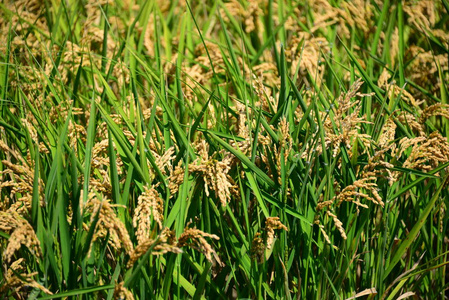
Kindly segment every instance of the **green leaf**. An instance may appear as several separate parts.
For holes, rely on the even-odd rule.
[[[444,187],[446,187],[444,183],[448,180],[449,176],[448,174],[442,181],[438,189],[434,192],[433,196],[429,202],[423,210],[419,218],[415,224],[406,237],[399,246],[395,253],[393,257],[387,265],[387,267],[383,275],[384,280],[388,276],[396,265],[401,259],[404,254],[408,249],[415,239],[419,233],[431,211],[435,208],[436,201],[440,198],[440,194]]]
[[[81,289],[72,290],[67,292],[59,293],[38,298],[40,300],[57,299],[55,298],[61,299],[65,297],[77,296],[102,291],[110,290],[115,288],[115,285],[104,285],[102,286],[98,286]]]

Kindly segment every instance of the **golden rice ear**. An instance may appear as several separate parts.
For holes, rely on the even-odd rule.
[[[407,66],[406,73],[407,77],[411,81],[420,86],[433,86],[434,92],[437,92],[440,88],[438,72],[440,68],[446,72],[449,67],[448,58],[448,54],[437,54],[433,51],[428,51],[416,45],[411,45],[407,52],[407,56],[412,57],[411,63]],[[429,29],[428,33],[431,32],[436,36],[442,36],[445,41],[446,47],[449,46],[449,35],[447,32],[443,33],[439,30]],[[421,26],[416,28],[422,28]]]
[[[290,153],[292,149],[292,139],[290,135],[289,123],[287,122],[286,118],[281,118],[279,123],[279,127],[277,131],[279,136],[279,147],[275,144],[272,146],[276,164],[276,170],[271,170],[271,172],[276,171],[279,184],[282,184],[281,169],[281,158],[283,153],[284,159],[283,163],[286,165],[289,158]],[[269,166],[271,164],[266,164]],[[289,191],[286,192],[289,193]]]
[[[270,91],[265,86],[264,77],[257,77],[253,72],[252,85],[253,89],[257,96],[256,107],[260,107],[263,111],[270,112],[277,112],[277,107],[276,102]],[[245,112],[246,107],[238,101],[236,103],[236,107],[240,114],[241,115],[239,119],[239,132],[240,134],[241,123],[242,122],[246,121],[246,110]],[[257,70],[262,70],[262,66],[258,66]],[[280,83],[274,82],[278,86]],[[241,122],[240,119],[242,117],[244,118]],[[275,71],[277,72],[277,67],[275,67]]]
[[[258,264],[265,262],[266,258],[267,260],[271,254],[272,250],[275,240],[275,230],[283,230],[288,231],[287,227],[279,221],[279,217],[268,217],[265,222],[265,228],[263,229],[265,233],[263,237],[261,233],[257,232],[255,236],[252,241],[251,248],[251,258],[255,260]]]
[[[426,120],[433,116],[441,116],[449,119],[449,104],[446,104],[438,103],[433,105],[429,106],[422,111],[421,115],[418,120],[419,124],[423,124],[427,121]]]
[[[274,61],[273,56],[268,50],[264,50],[263,59],[261,63],[253,67],[253,78],[254,80],[252,85],[259,99],[256,105],[260,107],[265,111],[269,112],[269,107],[266,102],[269,101],[271,105],[271,107],[275,107],[275,100],[272,94],[272,89],[266,89],[265,86],[266,85],[273,88],[279,88],[281,83],[280,76],[279,76],[277,67]]]
[[[441,135],[438,131],[434,131],[428,137],[404,138],[399,142],[399,146],[400,150],[398,156],[400,156],[411,146],[411,152],[407,157],[402,167],[413,169],[416,168],[425,171],[429,171],[441,164],[443,164],[449,161],[449,144],[446,138]],[[438,175],[438,173],[434,175]]]
[[[298,37],[294,37],[290,43],[291,46],[285,49],[286,60],[291,63],[290,74],[292,78],[295,76],[297,70],[299,70],[299,74],[298,78],[305,81],[308,87],[314,86],[308,82],[307,76],[309,73],[311,78],[315,79],[317,87],[321,85],[325,69],[325,65],[320,63],[322,58],[322,53],[326,54],[330,52],[329,42],[325,38],[319,37],[315,37],[311,34],[302,31],[298,35]]]
[[[160,155],[155,152],[153,152],[154,158],[155,156],[155,161],[156,165],[163,175],[166,175],[167,172],[166,169],[171,170],[172,168],[172,163],[176,156],[175,154],[175,150],[174,145],[167,150],[164,154]]]
[[[180,186],[184,181],[185,171],[182,165],[182,160],[180,160],[177,165],[171,173],[168,179],[168,186],[170,190],[170,197],[173,197],[178,191]]]
[[[266,247],[269,251],[271,249],[274,243],[274,240],[275,234],[274,230],[278,230],[282,229],[283,230],[288,231],[287,227],[279,221],[279,217],[268,217],[265,222],[265,229],[267,233],[266,243]]]
[[[134,297],[130,290],[129,290],[125,287],[124,286],[124,281],[123,281],[118,284],[115,285],[113,297],[118,300],[134,300]]]
[[[24,246],[35,256],[39,258],[42,257],[42,251],[40,246],[40,242],[37,237],[35,232],[31,225],[23,218],[16,213],[11,214],[6,212],[0,212],[0,228],[7,231],[11,232],[9,237],[8,244],[3,254],[3,259],[8,263],[10,262],[17,250]]]
[[[332,6],[329,1],[320,0],[311,2],[311,7],[315,16],[315,21],[312,28],[309,31],[313,33],[321,29],[322,30],[327,31],[329,26],[332,24],[338,24],[337,29],[337,34],[342,37],[350,39],[352,30],[356,29],[362,32],[366,35],[372,30],[374,13],[370,5],[368,5],[364,0],[358,0],[347,2],[342,2],[340,6],[336,7]]]
[[[416,1],[406,2],[403,8],[404,12],[408,15],[409,20],[407,20],[417,28],[424,28],[430,30],[435,24],[437,16],[435,8],[435,4],[433,1],[425,0],[423,1]]]
[[[251,248],[251,258],[257,261],[259,264],[264,262],[265,258],[265,252],[266,246],[264,241],[259,232],[258,231],[252,241]]]
[[[357,210],[359,207],[368,208],[368,206],[360,201],[362,199],[372,202],[384,208],[384,203],[378,191],[376,172],[370,171],[369,166],[368,169],[364,169],[360,175],[361,179],[356,180],[353,184],[346,187],[330,200],[326,201],[320,201],[316,208],[317,213],[316,222],[320,227],[320,229],[326,240],[330,243],[329,237],[320,223],[320,216],[318,213],[326,209],[325,214],[333,219],[335,225],[339,231],[343,239],[347,239],[343,224],[332,211],[334,206],[339,206],[344,201],[353,203],[357,205]]]
[[[339,205],[344,201],[348,202],[352,202],[362,207],[367,208],[367,206],[361,203],[358,199],[363,198],[374,203],[383,207],[384,203],[377,190],[376,177],[363,177],[360,179],[355,181],[353,184],[346,187],[336,196],[332,199]],[[371,196],[360,191],[365,190],[369,192],[374,196]]]
[[[368,163],[363,169],[361,175],[362,178],[374,177],[378,177],[387,178],[390,186],[398,180],[399,172],[391,170],[394,166],[394,165],[384,160],[385,152],[391,150],[393,156],[397,152],[396,144],[392,143],[388,147],[384,147],[369,158]]]
[[[332,218],[334,222],[336,227],[339,231],[341,235],[341,237],[345,240],[347,239],[346,232],[345,234],[345,229],[343,228],[343,224],[338,218],[335,214],[332,213],[328,210],[326,213],[328,216]]]
[[[168,228],[164,228],[160,234],[154,239],[152,239],[149,237],[139,243],[135,249],[130,253],[130,258],[126,267],[130,268],[137,260],[148,252],[152,248],[151,255],[162,255],[169,252],[176,253],[182,253],[182,251],[176,244],[176,240],[175,233]]]
[[[38,289],[47,294],[52,295],[53,293],[49,290],[37,282],[33,279],[39,272],[26,273],[22,273],[27,270],[25,270],[25,266],[22,265],[25,259],[21,258],[11,263],[11,264],[4,275],[3,282],[4,283],[0,288],[0,295],[6,295],[8,290],[12,290],[16,293],[18,293],[23,289],[27,287],[32,287]]]
[[[212,257],[219,258],[217,254],[210,244],[209,244],[205,238],[206,237],[217,240],[221,239],[217,235],[213,234],[206,233],[196,228],[197,227],[191,228],[186,227],[183,233],[179,237],[177,245],[179,248],[187,246],[192,248],[204,254],[208,261],[213,262]]]
[[[95,193],[89,199],[84,209],[91,214],[91,218],[90,223],[92,224],[95,217],[98,213],[98,221],[96,225],[91,245],[99,238],[103,238],[109,235],[108,244],[113,248],[118,251],[122,249],[129,254],[134,248],[125,225],[123,223],[118,217],[113,207],[120,206],[110,204],[109,200],[104,198],[100,200],[98,197],[102,197],[99,193]],[[91,247],[88,255],[90,255]]]
[[[382,128],[382,132],[379,137],[378,144],[379,148],[384,148],[388,146],[393,142],[395,138],[396,130],[397,126],[393,119],[390,116],[384,124]]]
[[[348,154],[350,158],[353,156],[352,149],[352,145],[356,142],[360,143],[364,146],[362,153],[366,153],[369,155],[368,149],[370,148],[371,140],[371,136],[360,132],[362,123],[368,124],[372,123],[367,121],[365,116],[359,116],[361,108],[361,100],[351,100],[355,97],[363,97],[373,95],[371,94],[363,94],[358,92],[363,83],[360,77],[352,85],[346,93],[341,93],[336,101],[337,105],[332,117],[331,110],[320,112],[320,116],[323,120],[325,141],[324,145],[326,149],[332,149],[332,156],[336,158],[343,144],[348,150]],[[305,151],[302,153],[301,158],[308,159],[313,152],[320,154],[325,150],[320,142],[317,146],[314,142],[309,142],[306,147]]]
[[[222,206],[226,206],[231,199],[231,192],[234,188],[234,184],[228,179],[228,173],[235,157],[227,153],[225,155],[221,161],[214,158],[212,158],[220,153],[215,152],[211,157],[208,153],[209,145],[203,140],[196,145],[199,156],[196,160],[189,165],[189,172],[199,174],[202,176],[204,183],[204,188],[206,196],[209,196],[210,189],[213,190],[216,196],[219,200]]]
[[[34,181],[34,168],[33,163],[24,162],[22,156],[17,165],[9,160],[3,160],[2,162],[4,169],[0,173],[3,177],[3,181],[0,184],[0,190],[6,187],[11,189],[10,194],[6,201],[7,211],[12,212],[16,212],[23,216],[26,216],[30,213]],[[45,186],[43,180],[39,178],[39,184],[38,188],[39,192],[39,200],[40,206],[45,206],[44,198],[43,195]],[[5,147],[11,152],[14,156],[19,154],[4,144],[0,146],[1,147]],[[12,180],[5,180],[7,176]]]
[[[402,111],[398,114],[397,119],[398,121],[407,126],[415,132],[420,136],[424,136],[426,135],[425,131],[425,127],[417,121],[417,118],[413,115],[407,112],[403,111]]]
[[[155,186],[150,187],[152,188],[146,187],[145,186],[144,191],[139,197],[137,206],[134,212],[133,221],[133,227],[137,229],[136,236],[139,244],[148,238],[149,234],[152,229],[152,219],[157,223],[160,229],[162,229],[162,224],[164,217],[164,201],[160,196]]]
[[[326,241],[329,245],[333,245],[332,244],[328,235],[325,230],[323,225],[322,224],[318,224],[320,230],[324,237]]]

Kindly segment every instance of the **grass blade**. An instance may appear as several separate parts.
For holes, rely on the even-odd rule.
[[[444,183],[448,180],[449,176],[446,176],[442,181],[438,189],[436,190],[431,199],[421,213],[417,223],[413,227],[409,233],[399,246],[394,255],[388,264],[383,276],[386,278],[391,272],[396,265],[401,259],[403,255],[407,250],[410,246],[419,233],[421,229],[425,223],[427,218],[435,206],[436,201],[440,198],[440,194],[443,189],[445,185]]]

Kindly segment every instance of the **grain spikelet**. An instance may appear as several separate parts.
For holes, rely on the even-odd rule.
[[[0,184],[0,190],[6,188],[10,188],[10,196],[8,201],[16,201],[13,203],[9,202],[8,211],[15,211],[24,216],[28,214],[31,209],[31,205],[33,192],[34,178],[34,172],[27,163],[23,163],[22,165],[14,164],[7,160],[3,160],[2,163],[5,169],[0,172],[1,175],[10,175],[11,181],[3,180]],[[43,199],[44,185],[43,181],[39,178],[39,193],[40,205],[44,207],[45,203]],[[19,159],[22,163],[23,158]]]
[[[433,116],[442,116],[446,118],[449,118],[449,104],[446,104],[438,103],[433,105],[429,106],[423,110],[420,117],[418,121],[419,123],[424,124],[428,118],[432,117]]]
[[[102,11],[101,6],[106,5],[111,6],[115,6],[115,2],[104,0],[100,0],[102,1],[97,1],[86,4],[85,7],[87,16],[86,20],[83,25],[82,32],[82,36],[80,42],[81,45],[85,45],[91,49],[95,49],[98,45],[103,43],[103,39],[105,35],[104,30],[99,28],[100,24],[101,16]],[[106,52],[109,59],[112,59],[113,55],[117,46],[115,40],[110,36],[112,35],[107,35],[107,47],[108,51]]]
[[[325,147],[333,149],[333,156],[336,157],[340,150],[341,145],[345,145],[347,149],[349,156],[352,157],[352,145],[355,139],[360,141],[364,147],[364,151],[366,153],[371,143],[371,135],[360,133],[361,128],[360,124],[369,122],[365,120],[364,116],[359,116],[360,108],[361,110],[360,100],[354,101],[350,100],[356,96],[362,97],[369,96],[358,92],[363,82],[359,79],[355,81],[346,94],[341,94],[337,100],[338,106],[332,119],[330,117],[328,112],[321,112],[321,116],[323,117],[327,116],[324,121],[325,139]],[[302,158],[308,158],[315,146],[310,143],[306,147],[306,151],[302,154]],[[321,145],[317,145],[316,151],[320,154],[323,150]]]
[[[325,230],[323,225],[318,223],[319,228],[324,237],[326,241],[329,245],[333,245],[332,244],[328,235]]]
[[[46,19],[43,12],[45,6],[43,2],[39,0],[19,0],[17,1],[4,1],[2,2],[4,6],[2,11],[12,11],[11,15],[3,14],[0,23],[1,34],[0,46],[0,50],[3,53],[7,53],[7,44],[15,53],[20,53],[17,57],[23,58],[24,65],[25,67],[32,56],[40,56],[42,54],[43,46],[46,41],[45,35],[48,34]],[[7,42],[9,27],[10,23],[14,28],[14,38],[12,38],[10,43]]]
[[[96,143],[95,144],[92,149],[92,153],[91,168],[96,171],[92,173],[89,183],[96,191],[101,192],[106,196],[111,197],[112,191],[112,187],[110,178],[109,174],[110,174],[109,168],[110,164],[110,160],[108,150],[109,142],[108,138],[101,141]],[[122,170],[123,162],[119,154],[117,153],[115,158],[117,167],[117,171],[118,175],[122,175]],[[115,147],[114,143],[113,145],[114,149]]]
[[[390,58],[392,67],[396,66],[397,59],[399,51],[399,31],[398,27],[395,27],[391,34],[391,36],[389,40],[385,40],[383,44],[389,46],[390,52]],[[378,48],[385,48],[382,46]],[[377,51],[381,54],[380,50]]]
[[[25,161],[22,156],[19,152],[9,147],[4,141],[0,140],[0,150],[4,151],[4,152],[9,154],[13,156],[16,160],[22,162],[20,163],[25,163]]]
[[[336,227],[339,231],[341,235],[342,238],[346,240],[347,238],[345,231],[343,227],[343,223],[338,219],[336,215],[332,213],[328,210],[327,212],[326,210],[326,214],[333,219],[334,222]]]
[[[26,119],[21,119],[22,122],[25,127],[28,131],[32,140],[37,144],[39,144],[38,139],[37,133],[36,131],[36,127],[32,124]]]
[[[15,212],[8,212],[0,211],[0,229],[5,232],[7,233],[18,227],[19,227],[23,226],[26,222],[26,220]]]
[[[205,238],[207,237],[212,239],[219,240],[218,235],[206,233],[200,230],[195,227],[191,228],[186,227],[183,232],[180,236],[178,240],[177,246],[181,248],[186,246],[194,249],[200,252],[205,255],[206,259],[212,263],[212,255],[220,263],[217,253],[215,251]]]
[[[247,2],[249,2],[248,6],[245,11],[244,9],[245,14],[244,16],[245,30],[248,34],[254,31],[258,32],[261,29],[263,29],[263,25],[259,17],[262,15],[262,9],[260,8],[257,0],[250,0]]]
[[[23,218],[16,213],[0,212],[0,230],[10,233],[8,244],[3,254],[3,259],[9,263],[16,251],[20,249],[22,245],[26,247],[33,255],[37,257],[41,257],[42,253],[39,241],[31,225]]]
[[[255,236],[252,241],[251,250],[251,258],[257,261],[259,264],[264,262],[265,258],[265,243],[262,237],[261,238],[261,233],[257,232]]]
[[[330,50],[328,42],[325,38],[315,37],[307,33],[301,32],[298,37],[294,37],[290,43],[290,47],[285,50],[286,60],[291,63],[291,76],[293,77],[298,69],[301,79],[307,81],[307,73],[320,85],[325,70],[324,65],[319,63],[322,53],[328,53]]]
[[[444,201],[441,201],[440,208],[438,213],[439,217],[439,223],[438,221],[439,227],[440,234],[441,233],[443,233],[444,229],[444,219],[446,215],[446,205]]]
[[[261,63],[253,67],[254,75],[253,77],[260,78],[259,82],[263,83],[262,88],[268,96],[272,96],[271,94],[271,90],[265,88],[265,85],[272,87],[276,87],[276,88],[280,87],[280,77],[278,73],[277,65],[274,61],[273,56],[270,51],[265,50],[263,56],[263,58]],[[253,86],[254,88],[254,83]],[[274,102],[274,97],[273,100]]]
[[[177,253],[182,253],[182,251],[176,244],[175,233],[167,228],[164,229],[155,240],[148,237],[139,243],[136,248],[132,251],[130,255],[130,259],[127,265],[129,269],[139,258],[147,253],[151,248],[151,255],[160,255],[164,254],[168,252]]]
[[[259,18],[263,12],[257,0],[249,0],[245,7],[241,2],[236,0],[231,1],[224,4],[229,14],[236,18],[245,25],[244,29],[246,33],[257,32],[263,28],[262,22]],[[224,9],[220,9],[220,13],[226,23],[230,21]]]
[[[383,207],[384,204],[377,190],[376,177],[366,177],[355,181],[353,184],[348,186],[341,191],[339,195],[334,197],[334,202],[335,200],[339,206],[343,201],[353,202],[359,206],[367,208],[367,205],[360,203],[358,199],[363,198],[374,203]],[[373,196],[372,197],[367,194],[359,191],[363,189],[370,192]]]
[[[380,88],[385,87],[389,84],[388,80],[392,77],[391,76],[389,72],[385,67],[382,72],[379,76],[377,83]]]
[[[148,236],[152,226],[152,219],[157,223],[160,229],[162,229],[162,223],[164,215],[164,203],[157,190],[155,186],[149,187],[145,187],[144,192],[140,195],[138,199],[138,203],[134,213],[133,222],[133,227],[137,229],[136,236],[139,244],[145,240]]]
[[[342,238],[346,239],[346,235],[341,222],[336,215],[331,212],[333,205],[340,206],[343,201],[352,202],[358,207],[369,208],[366,204],[360,202],[360,199],[365,199],[383,207],[384,207],[384,203],[377,190],[377,178],[373,172],[361,173],[362,178],[353,182],[353,184],[346,187],[330,200],[319,202],[316,208],[317,212],[319,212],[326,209],[326,215],[332,218],[342,237]],[[320,225],[319,215],[316,216],[315,224]],[[324,231],[323,227],[321,231]],[[327,241],[329,239],[325,237]]]
[[[209,189],[214,190],[215,194],[219,199],[222,206],[226,206],[231,198],[231,193],[230,191],[234,185],[228,180],[228,173],[231,168],[232,158],[231,156],[225,156],[221,162],[208,156],[209,145],[203,140],[197,144],[197,149],[199,153],[199,158],[194,162],[189,165],[189,171],[200,173],[203,177],[206,196],[209,196]]]
[[[290,132],[289,123],[285,117],[284,117],[280,119],[279,126],[279,132],[280,136],[279,138],[280,148],[284,148],[286,153],[286,157],[287,157],[291,150],[292,146],[292,138],[290,134]]]
[[[124,281],[123,281],[120,283],[115,285],[113,297],[115,298],[113,299],[124,300],[134,300],[134,297],[132,293],[125,287],[124,286]]]
[[[153,155],[155,158],[155,163],[163,175],[166,175],[166,169],[167,167],[170,171],[172,168],[172,161],[173,161],[175,157],[174,152],[175,154],[175,150],[174,146],[172,146],[162,155],[160,155],[154,151],[152,151]]]
[[[279,221],[279,217],[268,217],[265,222],[265,229],[267,233],[266,243],[266,247],[267,249],[271,249],[274,243],[275,237],[275,229],[277,230],[284,229],[282,230],[288,231],[287,227]]]
[[[284,159],[283,163],[286,165],[292,148],[292,139],[290,135],[289,123],[287,122],[286,118],[281,118],[279,125],[278,131],[279,139],[279,148],[275,145],[273,145],[273,153],[276,160],[276,164],[278,180],[281,185],[281,159],[283,154]],[[265,163],[270,166],[267,160]]]
[[[449,54],[441,54],[437,55],[432,51],[427,51],[420,47],[416,46],[411,46],[408,50],[406,56],[412,58],[411,63],[407,66],[406,73],[407,77],[414,82],[422,86],[429,85],[427,84],[433,85],[435,92],[440,88],[440,79],[438,75],[438,65],[443,72],[449,70]]]
[[[81,140],[82,143],[86,142],[87,132],[84,126],[75,123],[71,120],[69,121],[68,132],[68,138],[70,147],[72,147],[77,153],[78,145],[78,140]]]
[[[75,107],[73,107],[73,100],[67,100],[65,101],[61,101],[58,105],[54,106],[51,107],[49,111],[49,119],[50,119],[52,123],[55,123],[60,119],[66,120],[69,116],[70,108],[71,110],[71,114],[74,116],[79,115],[83,115],[84,113],[83,109]]]
[[[336,24],[338,24],[337,29],[339,36],[342,36],[346,38],[350,38],[351,30],[355,27],[366,34],[369,34],[372,25],[373,8],[369,1],[359,0],[341,3],[341,8],[332,6],[328,1],[321,0],[319,1],[311,1],[311,5],[315,16],[314,25],[309,31],[314,32],[320,29],[326,31],[329,26]]]
[[[37,257],[41,257],[40,243],[33,229],[29,223],[27,223],[22,226],[15,229],[10,236],[8,245],[3,255],[3,259],[8,262],[10,261],[16,251],[20,249],[22,245],[28,248],[33,255]]]
[[[430,0],[421,0],[419,1],[405,1],[403,8],[403,10],[408,16],[408,22],[412,23],[416,28],[423,29],[429,29],[434,26],[436,20],[435,5],[434,1]]]
[[[423,125],[417,121],[417,118],[413,115],[405,111],[401,111],[397,118],[398,121],[405,125],[409,127],[414,131],[420,136],[425,136],[426,134],[424,129],[425,129]]]
[[[98,220],[93,238],[92,243],[101,238],[105,238],[109,234],[108,244],[117,251],[123,248],[129,254],[133,249],[133,245],[125,226],[117,216],[113,208],[118,205],[111,205],[108,199],[99,200],[99,195],[91,194],[85,207],[86,211],[91,212],[91,224],[98,212]]]
[[[168,179],[169,183],[168,186],[170,190],[170,195],[172,196],[178,192],[179,188],[179,187],[183,182],[184,180],[185,170],[182,165],[182,161],[179,161],[178,165],[175,168],[171,173]]]
[[[251,257],[259,263],[263,263],[266,259],[265,254],[266,250],[271,250],[273,246],[275,239],[275,230],[283,230],[288,231],[287,227],[279,221],[279,217],[268,217],[265,222],[265,227],[263,228],[264,234],[258,232],[255,236],[252,241],[251,250]]]
[[[384,69],[379,78],[378,83],[379,87],[387,89],[387,93],[388,97],[392,100],[389,101],[394,101],[396,98],[401,97],[401,99],[413,106],[419,109],[419,105],[423,102],[422,101],[418,101],[414,98],[412,94],[407,91],[403,88],[397,86],[395,81],[388,82],[391,76],[388,71]]]
[[[251,150],[251,143],[252,137],[247,118],[247,108],[248,110],[248,114],[251,114],[251,110],[244,105],[237,101],[235,103],[236,110],[238,114],[237,117],[237,132],[238,136],[244,139],[243,141],[232,141],[231,144],[232,147],[237,148],[245,154],[249,154]]]
[[[364,178],[376,176],[387,177],[390,186],[396,181],[399,174],[398,172],[391,171],[390,169],[394,168],[394,165],[386,161],[384,157],[386,152],[391,150],[392,153],[395,154],[397,149],[396,148],[397,146],[394,142],[390,145],[382,148],[378,151],[372,156],[368,160],[368,164],[363,168],[361,177]],[[384,175],[386,172],[386,176]]]
[[[37,272],[30,273],[28,274],[23,272],[26,268],[21,264],[25,261],[22,257],[12,263],[4,274],[4,283],[0,287],[0,295],[6,295],[8,290],[13,290],[14,293],[19,294],[21,289],[27,287],[31,287],[36,288],[47,294],[52,295],[53,293],[49,290],[37,282],[33,278],[39,273]],[[18,273],[20,275],[15,275]]]
[[[399,143],[399,149],[398,158],[410,147],[412,147],[411,151],[403,165],[404,168],[417,169],[424,171],[429,171],[435,168],[439,165],[449,161],[449,144],[446,139],[438,131],[431,133],[428,138],[423,136],[414,138],[403,138]]]
[[[388,118],[382,128],[382,132],[379,137],[378,144],[379,147],[382,148],[389,146],[394,140],[397,126],[392,118]]]

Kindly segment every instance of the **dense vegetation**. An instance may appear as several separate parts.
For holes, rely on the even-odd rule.
[[[0,2],[0,262],[0,298],[147,299],[355,299],[445,299],[449,286],[448,262],[449,148],[449,1],[329,0],[310,1],[242,0],[223,1],[67,0],[7,0]]]

